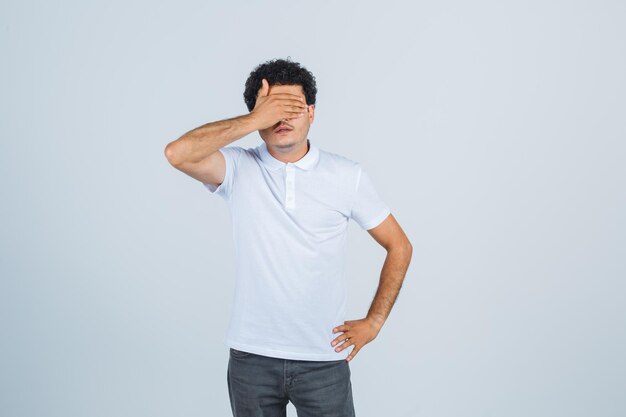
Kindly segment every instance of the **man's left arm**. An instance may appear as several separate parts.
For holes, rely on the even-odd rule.
[[[346,360],[350,361],[364,345],[370,342],[376,337],[390,313],[399,293],[412,256],[412,246],[406,235],[391,213],[380,225],[368,230],[370,234],[387,252],[380,276],[379,285],[367,315],[364,319],[349,321],[333,329],[334,333],[343,332],[332,341],[331,345],[334,346],[343,341],[335,350],[338,352],[352,345],[355,345]]]

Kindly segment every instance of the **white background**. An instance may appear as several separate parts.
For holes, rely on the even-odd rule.
[[[231,416],[226,383],[227,349],[222,343],[229,317],[234,275],[234,254],[227,205],[196,181],[170,166],[162,153],[166,144],[201,124],[247,113],[242,97],[246,77],[255,66],[269,59],[290,57],[315,73],[318,89],[316,119],[308,135],[320,148],[360,161],[414,245],[413,259],[397,302],[380,334],[350,362],[357,416],[462,417],[622,416],[626,414],[625,194],[626,5],[617,1],[267,2],[28,1],[0,5],[1,40],[0,257],[0,416]],[[350,320],[364,317],[375,291],[385,253],[368,234],[351,222],[348,267]],[[256,132],[235,143],[241,146],[257,146],[261,140]]]

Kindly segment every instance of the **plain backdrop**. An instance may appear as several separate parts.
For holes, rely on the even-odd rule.
[[[167,144],[199,125],[248,113],[243,101],[244,82],[255,66],[270,59],[289,57],[314,73],[318,88],[316,117],[308,136],[318,147],[361,162],[410,239],[415,252],[399,297],[381,333],[351,361],[353,392],[357,416],[454,417],[616,417],[626,415],[626,232],[626,99],[626,5],[618,1],[518,1],[368,2],[30,1],[1,4],[0,267],[0,416],[13,417],[231,416],[226,381],[228,350],[223,344],[234,287],[234,252],[227,204],[196,181],[170,166],[162,153]],[[349,223],[348,319],[364,318],[374,294],[386,252],[353,222]],[[232,144],[249,147],[262,143],[257,131]]]

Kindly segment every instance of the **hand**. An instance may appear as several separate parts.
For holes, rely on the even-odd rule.
[[[335,349],[338,353],[339,352],[351,345],[355,345],[346,360],[349,361],[355,357],[355,356],[364,345],[375,339],[380,330],[381,325],[369,318],[364,318],[364,319],[349,321],[345,321],[344,324],[333,329],[333,333],[339,332],[343,332],[331,342],[331,346],[336,346],[343,341],[345,342]]]
[[[305,102],[305,99],[297,95],[288,93],[277,93],[269,95],[269,85],[266,79],[263,79],[261,87],[258,92],[254,108],[249,115],[255,118],[259,130],[270,127],[282,120],[291,119],[301,117],[308,111],[308,107]]]

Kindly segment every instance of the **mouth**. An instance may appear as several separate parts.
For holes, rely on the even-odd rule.
[[[274,133],[279,134],[285,134],[289,132],[293,129],[283,125],[284,126],[279,126],[278,128],[274,130]]]

